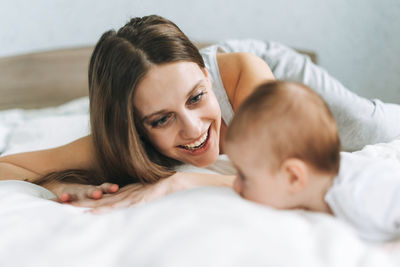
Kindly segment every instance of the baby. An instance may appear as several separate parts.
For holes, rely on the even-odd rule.
[[[302,209],[332,214],[352,224],[363,238],[378,241],[392,239],[400,234],[400,163],[382,160],[372,159],[350,153],[340,152],[340,143],[336,123],[328,107],[321,97],[308,87],[297,83],[277,81],[261,85],[241,106],[228,128],[224,149],[238,171],[234,186],[235,190],[246,199],[279,209]],[[340,157],[342,160],[339,174]]]

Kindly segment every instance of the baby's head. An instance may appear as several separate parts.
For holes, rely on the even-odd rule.
[[[299,197],[310,182],[310,177],[316,174],[328,175],[332,177],[336,176],[339,170],[340,150],[340,143],[335,121],[328,107],[319,95],[306,86],[292,82],[276,81],[261,85],[243,103],[229,126],[224,149],[237,169],[238,175],[235,181],[235,190],[244,197],[250,200],[281,209],[299,208]]]

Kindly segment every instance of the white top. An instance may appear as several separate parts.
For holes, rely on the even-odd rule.
[[[228,97],[221,78],[216,57],[219,48],[218,45],[213,45],[200,50],[202,56],[207,70],[208,70],[212,84],[212,87],[217,99],[221,109],[221,115],[226,125],[229,125],[234,115],[233,109]]]
[[[392,159],[380,159],[367,157],[351,153],[341,152],[341,164],[339,173],[332,186],[328,191],[325,197],[325,200],[332,210],[334,215],[352,225],[362,238],[373,241],[386,241],[400,236],[400,165],[399,161]]]

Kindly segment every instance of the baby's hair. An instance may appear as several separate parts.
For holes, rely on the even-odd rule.
[[[327,105],[320,96],[307,86],[295,82],[276,81],[263,84],[256,89],[243,103],[229,126],[226,138],[227,143],[236,142],[250,138],[257,141],[257,147],[248,148],[262,152],[261,158],[266,159],[274,171],[278,170],[285,159],[292,158],[298,158],[320,171],[336,175],[339,169],[340,157],[340,142],[336,125],[334,118]]]

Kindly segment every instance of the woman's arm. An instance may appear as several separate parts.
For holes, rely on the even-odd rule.
[[[17,166],[10,163],[4,162],[0,162],[0,180],[23,180],[27,181],[34,180],[40,177],[37,173],[32,172],[25,169]],[[1,157],[0,160],[2,159]]]
[[[0,158],[0,180],[11,179],[26,180],[24,181],[34,182],[43,175],[51,172],[69,169],[89,169],[96,168],[94,157],[93,147],[90,134],[73,142],[62,146],[50,149],[16,154],[8,155]]]
[[[45,175],[51,172],[67,170],[68,169],[80,169],[87,170],[97,168],[95,161],[91,136],[87,136],[66,145],[55,148],[45,150],[15,154],[2,157],[0,157],[0,180],[22,180],[30,182],[35,182]],[[118,186],[114,184],[106,183],[98,186],[66,183],[61,183],[57,181],[53,181],[42,185],[51,191],[63,202],[68,202],[87,198],[98,199],[102,197],[104,193],[113,193],[118,191]]]

